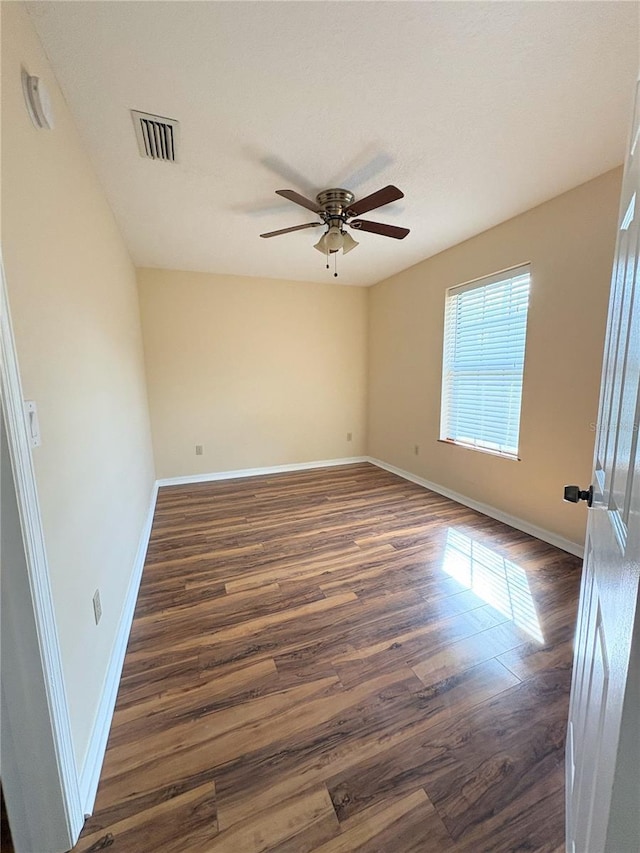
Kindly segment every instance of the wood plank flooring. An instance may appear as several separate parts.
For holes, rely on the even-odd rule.
[[[180,853],[347,853],[561,851],[564,837],[563,756],[580,560],[369,464],[342,467],[161,489],[94,815],[87,822],[75,850]]]

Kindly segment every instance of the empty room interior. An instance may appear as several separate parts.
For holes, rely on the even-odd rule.
[[[250,2],[1,1],[2,524],[2,849],[19,853],[150,853],[483,853],[636,853],[640,848],[640,450],[640,208],[639,5],[635,2]]]

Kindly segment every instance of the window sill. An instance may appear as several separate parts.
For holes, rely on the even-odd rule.
[[[438,439],[439,443],[485,454],[502,459],[519,462],[522,459],[518,456],[507,454],[502,452],[463,443],[448,439]]]

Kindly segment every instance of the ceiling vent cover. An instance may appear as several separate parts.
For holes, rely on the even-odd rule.
[[[179,122],[175,120],[134,110],[131,111],[140,154],[143,158],[171,162],[178,162],[177,151]]]

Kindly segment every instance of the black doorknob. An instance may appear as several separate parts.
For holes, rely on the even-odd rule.
[[[568,502],[578,503],[581,500],[587,501],[588,506],[591,507],[593,502],[593,485],[589,486],[588,490],[581,490],[577,485],[566,485],[564,488],[564,500]]]

